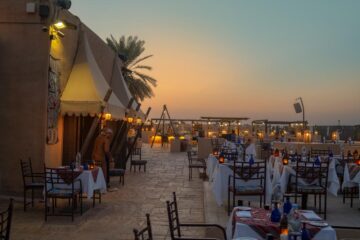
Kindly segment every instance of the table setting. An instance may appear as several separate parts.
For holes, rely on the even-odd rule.
[[[286,192],[290,178],[293,177],[293,181],[296,174],[296,162],[290,157],[285,158],[281,155],[277,156],[273,155],[269,158],[268,166],[271,172],[271,179],[273,188],[280,185],[281,193],[284,193]],[[329,157],[328,182],[327,181],[328,187],[328,192],[337,197],[338,191],[340,188],[340,183],[339,179],[337,175],[336,169],[337,157]],[[318,161],[320,162],[326,157],[322,156],[317,156],[310,159],[309,162],[313,162]],[[310,185],[314,182],[310,182],[305,179],[299,179],[302,185]],[[303,156],[304,160],[309,158],[307,156]]]
[[[222,206],[227,201],[228,187],[228,182],[229,176],[233,176],[233,171],[234,161],[226,159],[225,158],[223,162],[212,155],[208,157],[208,162],[211,167],[208,171],[209,181],[211,183],[211,187],[216,201],[218,206]],[[266,200],[268,201],[271,199],[272,189],[270,178],[270,173],[267,168],[265,177],[266,179]],[[258,183],[251,181],[245,181],[237,179],[235,184],[238,186],[247,186],[258,185]],[[257,162],[258,160],[252,157],[252,161]],[[245,161],[250,162],[250,158]]]
[[[81,183],[83,193],[85,193],[88,199],[92,199],[95,190],[100,190],[101,193],[105,193],[107,188],[106,187],[106,183],[103,172],[101,167],[95,166],[91,164],[84,164],[76,167],[74,166],[61,166],[57,168],[57,173],[62,180],[71,188],[72,179],[75,178],[75,180],[81,180],[77,183]]]
[[[260,240],[265,239],[278,239],[282,240],[295,239],[335,240],[337,239],[335,230],[325,221],[312,211],[310,210],[298,210],[298,205],[290,203],[290,209],[284,202],[282,212],[280,209],[280,202],[274,202],[274,206],[271,210],[268,205],[264,208],[248,207],[240,206],[234,208],[229,218],[227,225],[227,234],[228,240],[235,239],[256,239]]]

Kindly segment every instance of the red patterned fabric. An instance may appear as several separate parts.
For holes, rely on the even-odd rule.
[[[73,172],[69,169],[58,168],[57,173],[63,181],[67,184],[71,184],[82,172],[82,170],[74,170]]]
[[[234,236],[235,226],[236,223],[240,223],[245,224],[249,226],[264,239],[268,233],[270,233],[276,238],[274,239],[279,239],[280,235],[280,224],[271,222],[270,218],[271,212],[271,211],[260,208],[252,208],[251,211],[251,218],[241,218],[237,216],[235,210],[233,213],[233,217],[232,215],[233,220],[232,225],[233,229],[232,230],[232,236]],[[321,229],[321,228],[313,226],[307,224],[306,228],[308,229],[311,236],[312,237],[314,237]]]
[[[350,164],[348,165],[350,178],[351,180],[359,173],[360,169],[360,166],[356,165],[352,165]]]

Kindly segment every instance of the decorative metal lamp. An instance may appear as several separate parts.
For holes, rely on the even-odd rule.
[[[221,154],[220,152],[219,158],[218,159],[220,164],[224,163],[225,161],[225,157],[222,152]]]
[[[212,154],[215,156],[219,156],[219,150],[216,148],[214,148]]]
[[[282,161],[283,165],[288,165],[289,161],[288,155],[285,153],[283,158]]]

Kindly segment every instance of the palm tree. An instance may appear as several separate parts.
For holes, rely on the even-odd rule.
[[[128,36],[127,38],[124,36],[120,37],[118,42],[111,34],[110,38],[106,38],[107,45],[116,52],[119,56],[124,62],[124,66],[122,70],[122,74],[133,97],[138,101],[142,101],[146,98],[150,98],[154,96],[152,88],[157,86],[157,80],[146,74],[140,71],[142,70],[151,71],[153,67],[146,65],[140,64],[145,60],[153,56],[154,55],[139,56],[144,52],[145,48],[144,47],[145,41],[137,39],[139,37]]]

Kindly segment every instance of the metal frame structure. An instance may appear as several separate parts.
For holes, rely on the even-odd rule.
[[[166,105],[163,105],[163,110],[160,118],[156,120],[158,120],[159,121],[156,128],[155,133],[155,134],[152,141],[151,148],[152,148],[155,141],[156,136],[158,135],[158,131],[160,127],[160,124],[162,124],[162,134],[166,133],[165,132],[165,121],[169,121],[170,122],[170,126],[169,126],[173,131],[175,138],[177,135],[177,134],[174,127],[172,123],[174,120],[171,119],[169,112]],[[161,143],[163,147],[163,138],[161,138]],[[166,117],[165,114],[167,115],[168,119],[164,118]],[[152,118],[151,122],[151,124],[153,120]]]

